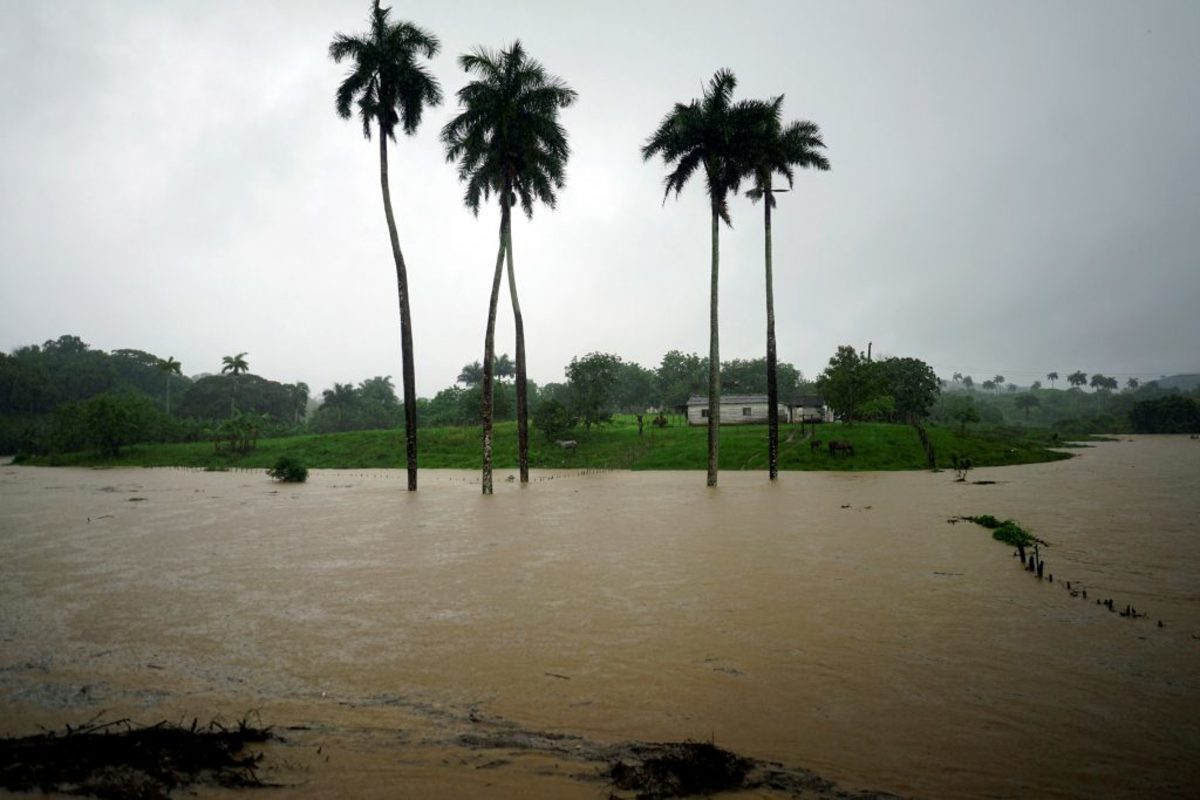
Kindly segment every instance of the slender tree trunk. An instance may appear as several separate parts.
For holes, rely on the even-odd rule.
[[[714,488],[718,482],[720,379],[718,316],[719,228],[719,214],[715,203],[712,207],[710,313],[709,386],[707,485]]]
[[[778,476],[779,426],[778,405],[777,361],[773,295],[772,248],[771,209],[773,195],[768,184],[764,196],[765,254],[766,303],[767,325],[767,371],[769,443],[769,480],[774,481]]]
[[[166,388],[166,414],[169,418],[170,414],[170,384],[171,384],[169,375],[168,373]]]
[[[402,373],[405,421],[407,477],[409,491],[417,491],[417,424],[412,332],[405,261],[400,248],[390,197],[388,174],[387,137],[380,132],[380,179],[385,213],[396,269],[398,294],[401,323]]]
[[[510,214],[506,194],[501,198],[502,212],[498,250],[489,304],[489,309],[485,340],[482,382],[483,465],[481,485],[483,494],[488,495],[493,494],[492,463],[493,444],[494,374],[495,324],[500,286],[503,273],[507,225]]]
[[[504,244],[507,256],[507,269],[510,294],[515,323],[516,343],[516,411],[517,419],[520,483],[527,484],[529,480],[528,447],[527,378],[523,318],[520,306],[515,282],[511,225],[511,214],[508,219],[504,240]]]

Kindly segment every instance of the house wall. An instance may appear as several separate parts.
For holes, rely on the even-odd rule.
[[[722,403],[720,407],[720,424],[764,424],[768,422],[769,410],[769,404],[765,403],[731,404]],[[707,425],[707,406],[688,406],[688,425]],[[787,407],[781,404],[779,408],[779,415],[780,421],[785,423],[789,420]]]
[[[791,409],[790,421],[794,423],[815,421],[826,422],[832,421],[832,416],[827,407],[809,406],[798,406]]]

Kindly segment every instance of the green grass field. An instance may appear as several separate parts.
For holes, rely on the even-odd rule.
[[[113,466],[270,467],[280,455],[291,455],[310,468],[404,468],[403,430],[386,430],[262,439],[254,451],[243,456],[215,452],[212,443],[140,445],[123,449],[119,457],[106,459],[89,452],[33,458],[25,463],[48,466]],[[704,470],[706,463],[707,428],[678,425],[659,430],[648,425],[639,437],[633,417],[621,417],[607,425],[572,432],[579,448],[570,454],[532,429],[529,461],[533,468],[599,468],[645,470]],[[856,455],[831,457],[825,447],[814,452],[798,426],[780,426],[780,470],[915,470],[927,467],[915,429],[898,424],[858,423],[817,425],[815,437],[827,443],[831,438],[852,442]],[[928,427],[940,467],[949,468],[952,453],[969,458],[976,467],[1045,462],[1069,457],[1047,448],[1061,446],[1049,433],[1028,429],[974,429],[961,436],[957,429]],[[481,433],[479,428],[422,428],[419,433],[420,467],[478,469],[481,465]],[[765,425],[721,427],[720,469],[726,470],[765,470],[767,465],[767,430]],[[510,422],[496,426],[495,468],[512,469],[517,467],[516,426]]]

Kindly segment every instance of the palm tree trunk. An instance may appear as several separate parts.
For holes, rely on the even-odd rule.
[[[380,179],[385,213],[396,269],[401,326],[402,366],[402,375],[404,402],[408,491],[417,491],[417,432],[416,401],[412,333],[405,262],[400,247],[391,203],[388,176],[387,137],[381,132],[379,136],[380,144]]]
[[[518,437],[520,483],[525,484],[529,482],[528,447],[527,381],[526,376],[525,343],[523,320],[515,282],[511,225],[511,214],[507,223],[504,238],[507,261],[508,282],[515,323],[516,345],[516,409]]]
[[[715,487],[718,482],[720,384],[719,338],[718,325],[718,282],[719,260],[719,212],[715,203],[712,207],[710,312],[709,387],[707,486]]]
[[[769,453],[769,479],[773,481],[778,477],[779,426],[778,403],[777,364],[773,295],[771,208],[773,196],[768,185],[764,194],[765,256],[766,303],[767,325],[767,374]]]
[[[494,390],[493,382],[495,339],[495,323],[500,285],[503,273],[507,224],[510,215],[506,192],[501,201],[502,209],[498,252],[490,297],[488,318],[485,336],[485,348],[483,365],[482,388],[483,460],[481,485],[483,494],[488,495],[493,493],[492,469]]]

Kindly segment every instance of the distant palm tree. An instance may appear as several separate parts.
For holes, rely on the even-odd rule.
[[[166,415],[170,416],[171,375],[181,376],[181,363],[170,356],[158,362],[158,368],[166,374]]]
[[[482,374],[483,455],[482,493],[492,494],[492,428],[494,404],[495,315],[504,261],[507,254],[508,280],[516,331],[516,387],[520,481],[528,483],[528,425],[526,364],[523,320],[515,280],[510,209],[519,202],[528,219],[532,217],[535,200],[555,208],[557,193],[564,185],[566,164],[570,153],[566,133],[558,121],[558,111],[573,104],[577,93],[527,54],[519,41],[497,52],[480,47],[458,59],[463,70],[476,77],[456,94],[463,110],[441,130],[448,162],[457,162],[459,178],[467,185],[463,201],[476,216],[481,203],[495,193],[501,206],[500,241],[489,304]]]
[[[778,475],[778,387],[772,264],[771,212],[776,203],[774,195],[779,191],[788,191],[773,188],[772,179],[777,172],[787,179],[789,190],[794,184],[794,167],[830,170],[829,161],[816,150],[824,148],[818,125],[807,121],[791,122],[784,126],[782,122],[782,95],[770,101],[767,117],[751,154],[753,188],[746,193],[753,201],[763,200],[764,211],[767,339],[766,352],[768,408],[768,450],[769,480],[776,480]]]
[[[1133,391],[1137,390],[1140,385],[1138,378],[1130,377],[1126,383],[1128,390]]]
[[[388,18],[390,9],[381,8],[375,0],[370,18],[371,30],[368,34],[352,36],[337,33],[329,47],[330,57],[337,63],[350,58],[352,67],[336,92],[336,111],[344,120],[352,117],[352,104],[357,104],[364,136],[370,140],[372,122],[379,128],[380,178],[385,215],[395,264],[400,313],[408,491],[417,490],[417,424],[412,332],[406,265],[400,246],[390,196],[388,169],[387,140],[394,140],[397,123],[409,136],[415,133],[421,121],[424,105],[438,106],[443,98],[437,81],[417,59],[432,59],[438,52],[441,44],[433,34],[408,22],[391,22]]]
[[[665,179],[664,203],[673,191],[677,197],[696,171],[702,169],[705,177],[711,214],[710,340],[709,357],[707,486],[716,486],[718,480],[720,377],[718,315],[719,221],[731,225],[727,201],[728,194],[737,190],[752,168],[755,139],[769,119],[770,105],[759,101],[732,102],[736,79],[731,71],[722,68],[710,79],[701,99],[686,104],[676,103],[641,149],[644,162],[658,155],[672,169]]]
[[[974,381],[973,376],[967,375],[962,378],[962,382],[964,386],[968,391],[973,391]]]
[[[1046,378],[1050,383],[1052,388],[1054,388],[1054,382],[1059,379],[1059,375],[1056,371],[1052,371],[1046,374]]]
[[[954,372],[952,378],[952,380],[957,383],[962,381],[964,375],[960,372]]]
[[[997,374],[992,380],[996,392],[998,393],[1003,387],[1006,379],[1004,375]]]
[[[245,360],[246,352],[241,352],[236,355],[223,357],[223,366],[221,370],[222,374],[230,373],[233,381],[233,391],[231,395],[231,399],[230,416],[233,417],[236,409],[236,400],[239,386],[238,375],[248,372],[248,362]]]
[[[326,409],[335,415],[335,429],[340,431],[346,429],[345,420],[347,413],[353,410],[359,399],[359,393],[352,384],[341,384],[335,382],[333,388],[324,390],[322,394],[322,408]]]

